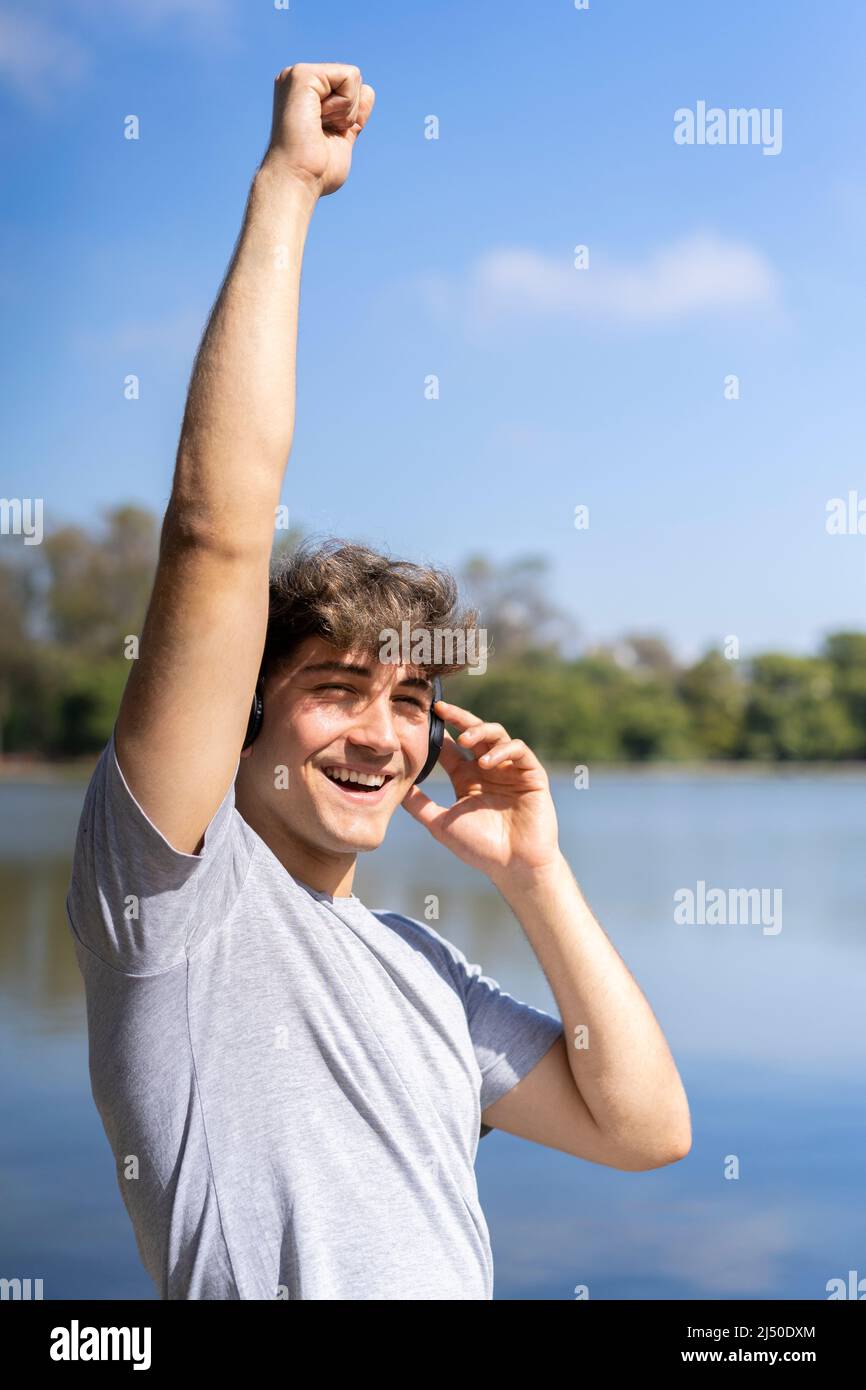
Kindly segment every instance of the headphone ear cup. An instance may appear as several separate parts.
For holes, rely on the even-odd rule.
[[[245,738],[242,746],[244,750],[253,743],[261,728],[263,720],[262,680],[258,681],[254,693]]]
[[[428,741],[428,754],[425,764],[412,785],[419,785],[430,773],[438,760],[444,738],[445,722],[431,707]],[[442,698],[442,689],[440,677],[433,677],[433,703]]]

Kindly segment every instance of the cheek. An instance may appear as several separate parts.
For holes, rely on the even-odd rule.
[[[323,705],[309,708],[296,708],[287,724],[284,739],[286,751],[293,761],[299,764],[326,751],[341,735],[350,724],[344,712],[332,706]]]
[[[405,746],[414,761],[422,762],[426,759],[429,740],[429,725],[425,722],[422,727],[413,730],[411,735],[405,742]]]
[[[297,743],[312,751],[326,747],[351,726],[351,720],[347,717],[346,712],[334,706],[322,705],[297,716],[294,722],[294,732]]]

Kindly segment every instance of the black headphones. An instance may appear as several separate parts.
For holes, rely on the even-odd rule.
[[[428,742],[428,756],[422,769],[415,780],[414,785],[420,784],[430,773],[438,760],[444,738],[444,721],[431,706]],[[243,745],[244,750],[252,744],[260,732],[263,721],[263,700],[262,695],[263,677],[260,677],[255,690],[245,738]],[[434,675],[432,682],[433,686],[433,703],[442,698],[442,688],[440,678]]]

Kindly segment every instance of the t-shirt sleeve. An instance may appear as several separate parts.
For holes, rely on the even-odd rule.
[[[497,981],[483,972],[480,964],[470,963],[462,951],[448,943],[453,972],[460,983],[473,1047],[482,1078],[480,1102],[482,1111],[499,1099],[528,1074],[564,1031],[559,1018],[515,997],[503,989]],[[493,1127],[482,1122],[479,1137],[484,1138]]]
[[[88,783],[77,831],[66,907],[69,924],[80,942],[115,970],[130,974],[156,974],[180,964],[226,917],[241,887],[251,851],[235,811],[234,776],[205,833],[199,855],[177,851],[153,824],[132,794],[117,761],[114,728]]]

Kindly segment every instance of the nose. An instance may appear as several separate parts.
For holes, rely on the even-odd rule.
[[[354,746],[364,747],[379,755],[387,755],[399,750],[401,745],[395,729],[389,691],[385,691],[366,702],[362,711],[346,735],[347,741]]]

